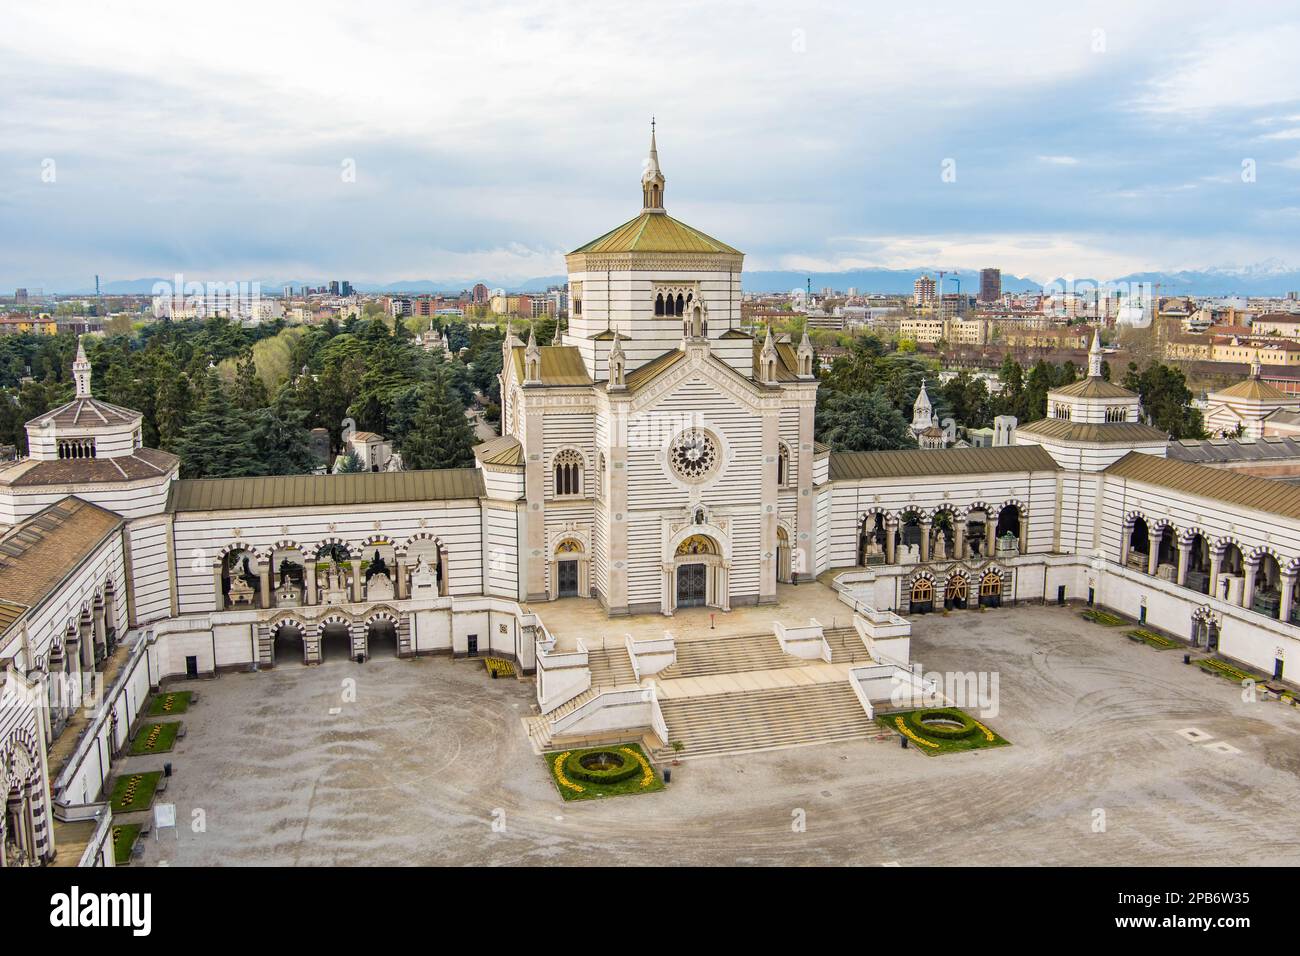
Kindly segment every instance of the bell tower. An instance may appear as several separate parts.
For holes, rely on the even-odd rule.
[[[643,212],[660,213],[665,212],[663,203],[665,179],[659,165],[655,133],[655,122],[652,117],[652,131],[649,154],[646,168],[642,176],[643,202]]]

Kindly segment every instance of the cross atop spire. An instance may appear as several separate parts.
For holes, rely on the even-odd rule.
[[[652,128],[649,154],[641,180],[643,192],[643,211],[659,213],[664,212],[663,198],[665,179],[659,165],[657,150],[655,120],[652,116]]]

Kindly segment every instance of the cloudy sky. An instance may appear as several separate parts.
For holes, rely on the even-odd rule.
[[[59,2],[7,4],[0,44],[0,287],[87,288],[94,273],[116,280],[185,273],[187,278],[381,282],[418,279],[510,281],[563,272],[562,253],[636,214],[650,115],[657,116],[668,211],[745,251],[749,270],[998,265],[1011,274],[1108,278],[1141,270],[1300,266],[1300,37],[1291,4],[1084,2],[1058,12],[1048,3],[842,3],[394,2]]]

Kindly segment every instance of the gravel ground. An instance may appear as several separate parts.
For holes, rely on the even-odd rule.
[[[1014,746],[931,758],[888,742],[864,741],[684,763],[664,793],[564,804],[525,738],[519,719],[530,712],[532,683],[489,679],[480,664],[439,658],[358,664],[336,659],[314,668],[288,664],[269,673],[230,675],[194,685],[203,698],[185,717],[189,734],[169,756],[127,758],[118,769],[153,769],[169,758],[177,771],[163,800],[176,802],[180,828],[146,838],[145,864],[202,865],[863,864],[1114,864],[1193,865],[1300,862],[1300,811],[1294,799],[1300,767],[1300,712],[1275,702],[1243,702],[1237,686],[1183,665],[1181,651],[1156,652],[1064,609],[1031,607],[923,618],[916,623],[912,653],[928,670],[988,671],[999,675],[999,712],[987,721]],[[1196,744],[1178,733],[1194,727],[1213,738]],[[206,815],[206,831],[190,827],[196,808]],[[1239,752],[1222,754],[1206,744],[1226,743]]]

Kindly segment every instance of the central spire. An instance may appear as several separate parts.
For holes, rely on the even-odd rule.
[[[664,213],[663,199],[665,179],[660,168],[658,159],[654,118],[652,116],[652,128],[649,154],[641,181],[643,192],[643,212]]]
[[[1097,328],[1089,353],[1089,365],[1088,374],[1090,378],[1097,378],[1099,379],[1103,377],[1103,356],[1100,339],[1100,327]]]

